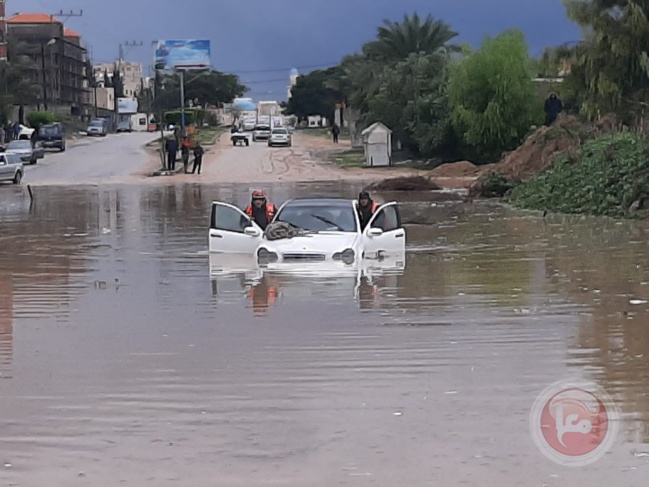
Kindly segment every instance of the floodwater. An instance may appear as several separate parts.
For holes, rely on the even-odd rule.
[[[646,486],[649,476],[649,227],[643,223],[522,213],[488,203],[470,203],[410,195],[403,211],[406,222],[426,209],[431,225],[409,225],[405,269],[397,263],[378,264],[361,277],[263,275],[236,259],[210,262],[207,252],[208,207],[213,198],[245,205],[248,186],[184,186],[175,187],[37,188],[33,205],[21,188],[0,187],[0,485],[7,486],[377,486],[571,486]],[[594,380],[612,396],[620,412],[620,432],[609,453],[588,467],[566,467],[548,460],[533,444],[529,426],[530,409],[541,390],[557,380],[578,376]],[[269,194],[278,203],[293,195],[355,195],[359,188],[340,184],[273,186]]]

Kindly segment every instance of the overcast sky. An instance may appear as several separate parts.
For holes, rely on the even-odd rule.
[[[545,47],[579,39],[579,29],[567,19],[561,0],[532,1],[528,0],[230,0],[189,0],[182,2],[170,0],[7,0],[7,16],[19,11],[53,13],[83,10],[83,17],[63,18],[66,26],[78,31],[91,49],[93,61],[112,61],[117,57],[119,42],[143,42],[143,47],[126,47],[126,60],[139,61],[149,68],[153,59],[152,41],[159,39],[210,39],[212,44],[212,61],[215,69],[239,74],[251,89],[250,96],[256,99],[285,99],[290,67],[296,67],[301,72],[337,63],[344,55],[358,51],[363,42],[372,39],[383,19],[400,20],[405,13],[417,12],[422,16],[430,14],[449,23],[460,35],[458,40],[477,46],[485,35],[495,35],[504,29],[518,27],[525,31],[532,55],[539,55]]]

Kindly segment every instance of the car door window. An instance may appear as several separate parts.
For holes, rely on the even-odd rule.
[[[213,205],[211,220],[211,228],[213,229],[239,233],[244,233],[245,228],[251,226],[250,220],[238,210],[224,205]]]
[[[374,220],[371,225],[372,228],[378,228],[386,232],[397,230],[401,227],[400,217],[396,206],[392,205],[385,208],[381,209]]]

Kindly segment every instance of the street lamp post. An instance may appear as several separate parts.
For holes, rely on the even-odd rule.
[[[47,43],[41,42],[42,79],[43,99],[44,108],[46,112],[48,109],[47,86],[46,75],[45,48],[46,46],[49,47],[56,43],[56,39],[50,39]]]

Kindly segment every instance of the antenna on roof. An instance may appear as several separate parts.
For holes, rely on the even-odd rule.
[[[59,13],[57,13],[51,14],[51,17],[63,17],[62,23],[65,23],[69,18],[74,17],[82,17],[83,15],[83,10],[81,10],[77,13],[71,10],[67,13],[62,10],[61,9]]]

